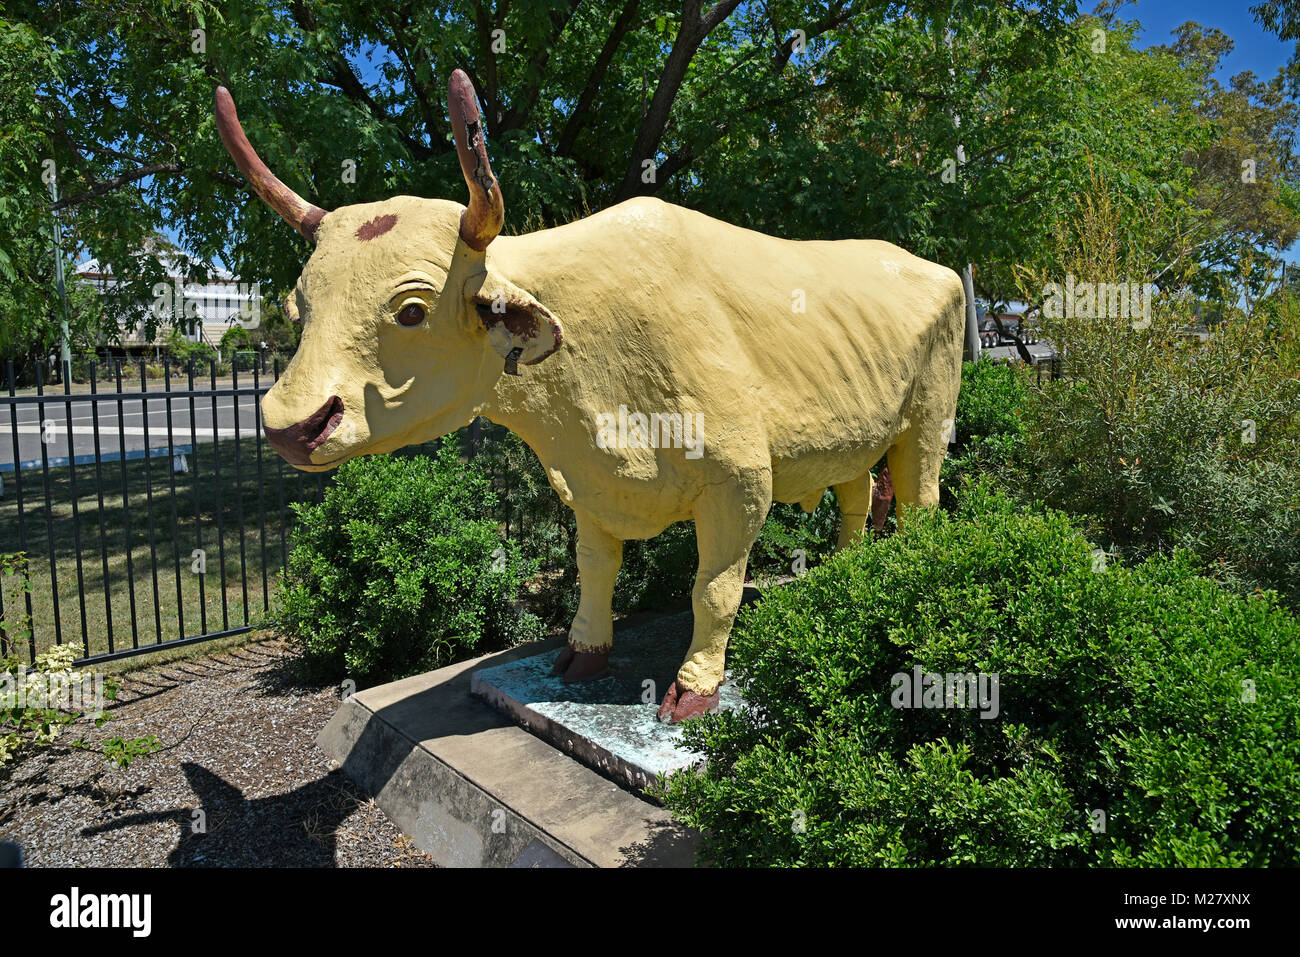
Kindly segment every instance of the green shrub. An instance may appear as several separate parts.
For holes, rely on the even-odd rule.
[[[1300,622],[1268,596],[1242,597],[1199,575],[1181,552],[1130,567],[1099,565],[1077,527],[1062,514],[1030,515],[980,485],[964,497],[957,514],[922,513],[897,536],[857,545],[743,612],[731,645],[733,670],[753,708],[747,713],[709,716],[687,726],[686,741],[708,755],[706,770],[669,779],[667,800],[678,817],[704,830],[703,857],[722,865],[1256,866],[1300,863]],[[972,672],[999,676],[997,716],[986,721],[978,710],[891,707],[894,674],[911,675],[914,666],[939,674]]]
[[[1229,307],[1204,342],[1188,333],[1196,327],[1195,300],[1171,290],[1149,299],[1142,316],[1079,317],[1043,316],[1043,332],[1064,355],[1064,378],[1028,392],[1025,408],[1026,436],[1013,484],[1024,501],[1038,500],[1082,518],[1087,533],[1133,560],[1183,547],[1193,550],[1208,573],[1241,591],[1274,587],[1292,608],[1300,608],[1300,343],[1300,298],[1278,293],[1246,314]],[[1122,211],[1092,195],[1062,218],[1057,243],[1058,273],[1025,274],[1021,293],[1031,301],[1067,274],[1095,282],[1142,278],[1151,264],[1151,251],[1133,245],[1135,233]]]
[[[623,612],[660,608],[691,596],[698,567],[698,555],[693,521],[674,523],[653,539],[625,541],[623,551],[623,562],[616,580],[614,599],[614,611]]]
[[[206,342],[197,342],[187,339],[176,329],[172,329],[168,336],[164,350],[167,360],[180,370],[185,371],[193,363],[196,377],[209,373],[209,363],[215,362],[217,357],[216,350]]]
[[[1260,370],[1257,380],[1248,384],[1234,368],[1242,353],[1234,343],[1248,336],[1250,320],[1238,320],[1234,328],[1221,327],[1207,346],[1185,349],[1174,365],[1150,365],[1124,389],[1104,380],[1100,371],[1068,377],[1030,396],[1030,436],[1024,447],[1023,493],[1085,518],[1088,533],[1135,559],[1181,546],[1195,552],[1209,573],[1243,591],[1264,587],[1278,589],[1292,607],[1300,607],[1300,440],[1295,431],[1300,405],[1300,371]]]
[[[1247,461],[1232,467],[1209,468],[1185,498],[1194,511],[1186,510],[1178,514],[1171,535],[1175,544],[1196,552],[1215,578],[1244,592],[1257,588],[1275,589],[1290,608],[1300,610],[1300,469],[1293,463]],[[1230,455],[1222,446],[1215,448],[1215,458]]]
[[[750,575],[762,574],[784,576],[794,573],[794,560],[797,552],[803,552],[805,568],[811,568],[830,554],[837,539],[839,518],[838,505],[833,491],[828,490],[813,513],[805,513],[799,505],[774,503],[751,551],[749,563]]]
[[[962,366],[962,383],[958,398],[956,418],[957,439],[956,448],[962,450],[990,438],[1005,436],[1020,437],[1024,431],[1022,418],[1024,405],[1029,391],[1027,383],[1028,367],[998,362],[982,357],[979,362],[965,362]]]
[[[1026,403],[1029,397],[1028,368],[983,358],[977,363],[964,362],[955,419],[956,441],[942,467],[941,476],[941,504],[948,508],[955,508],[955,493],[967,483],[981,476],[997,476],[1013,468],[1023,453],[1026,430],[1024,419]]]
[[[523,582],[536,568],[511,543],[502,543],[491,515],[495,502],[487,479],[479,468],[461,461],[454,439],[447,439],[434,457],[398,455],[360,458],[343,464],[320,502],[295,505],[297,519],[281,608],[281,624],[315,673],[367,682],[387,680],[425,671],[533,637],[540,632],[536,617],[512,609]]]
[[[97,748],[81,738],[69,740],[62,733],[80,722],[88,722],[99,728],[114,718],[105,706],[116,699],[121,687],[114,677],[73,670],[78,651],[70,644],[55,645],[35,656],[34,668],[28,668],[18,649],[32,639],[31,618],[21,611],[15,616],[11,606],[9,618],[0,617],[0,778],[10,773],[17,762],[36,751],[62,747],[99,752],[105,760],[126,769],[136,758],[159,751],[162,745],[154,735],[125,739],[117,736],[103,739]],[[0,553],[0,579],[16,579],[20,594],[31,593],[32,585],[26,553]]]
[[[224,332],[220,340],[219,347],[223,355],[229,355],[237,351],[244,350],[252,350],[252,342],[249,332],[243,326],[233,325]]]
[[[86,383],[90,381],[90,365],[98,360],[94,354],[83,354],[81,355],[74,355],[71,367],[71,373],[72,381],[76,383]],[[101,366],[95,370],[97,378],[102,377],[103,370]]]

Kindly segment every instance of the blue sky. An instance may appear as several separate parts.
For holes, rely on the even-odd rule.
[[[1139,0],[1122,8],[1118,14],[1125,20],[1138,20],[1144,28],[1139,45],[1145,47],[1172,41],[1172,30],[1186,21],[1195,21],[1203,27],[1217,27],[1233,39],[1235,46],[1218,75],[1222,83],[1232,75],[1248,69],[1265,79],[1272,77],[1289,57],[1294,44],[1282,41],[1259,26],[1248,10],[1255,0]],[[1085,3],[1080,3],[1080,10],[1090,9]]]
[[[1224,60],[1216,77],[1225,85],[1230,77],[1245,70],[1251,70],[1262,79],[1271,79],[1288,60],[1294,48],[1293,42],[1280,40],[1260,27],[1249,11],[1255,0],[1139,0],[1122,8],[1119,14],[1124,20],[1138,20],[1144,29],[1139,38],[1139,47],[1153,46],[1172,41],[1172,31],[1184,22],[1195,21],[1204,28],[1217,27],[1234,40],[1234,49]],[[1300,242],[1282,255],[1290,263],[1300,262]],[[1080,10],[1088,9],[1081,3]]]

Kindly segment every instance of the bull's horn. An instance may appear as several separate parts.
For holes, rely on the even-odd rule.
[[[457,68],[451,75],[448,86],[448,107],[460,163],[470,193],[469,204],[461,219],[460,234],[465,243],[475,250],[483,251],[499,233],[504,223],[504,203],[499,184],[490,167],[475,91],[467,75]]]
[[[215,95],[215,117],[221,139],[239,169],[259,196],[277,213],[307,239],[314,242],[317,227],[327,211],[309,203],[281,182],[257,155],[242,129],[229,91],[223,86],[218,86]]]

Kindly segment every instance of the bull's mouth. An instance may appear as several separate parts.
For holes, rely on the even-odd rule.
[[[344,404],[338,396],[332,395],[318,410],[306,418],[281,430],[264,425],[264,431],[271,446],[286,461],[295,466],[305,466],[317,464],[311,461],[311,454],[328,439],[342,421],[344,414]]]
[[[341,422],[344,414],[344,406],[342,400],[336,396],[331,396],[323,408],[316,415],[325,415],[324,425],[316,436],[307,443],[308,448],[313,452],[328,439]]]

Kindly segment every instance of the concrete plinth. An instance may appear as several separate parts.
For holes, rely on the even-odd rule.
[[[541,653],[549,657],[562,646],[559,637],[358,692],[346,700],[318,737],[318,744],[373,796],[391,820],[442,866],[692,866],[696,834],[673,822],[666,811],[643,800],[553,747],[470,693],[470,673]]]
[[[682,727],[658,723],[656,715],[661,700],[675,676],[691,638],[692,614],[687,611],[621,631],[615,642],[606,676],[570,685],[549,674],[558,651],[547,651],[506,663],[473,670],[472,691],[559,748],[628,787],[640,790],[654,785],[658,775],[668,775],[701,762],[704,756],[681,747]],[[734,685],[728,682],[721,688],[720,707],[727,710],[742,707],[744,703]]]

